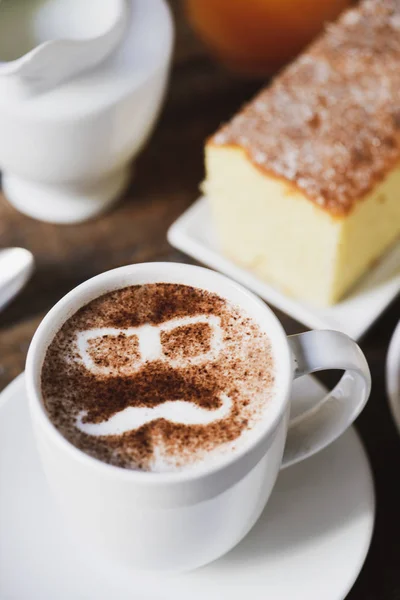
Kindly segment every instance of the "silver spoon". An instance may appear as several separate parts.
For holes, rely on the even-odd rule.
[[[0,310],[13,299],[12,298],[17,295],[27,282],[32,274],[34,269],[34,259],[31,252],[23,248],[13,247],[15,248],[6,248],[0,250]]]

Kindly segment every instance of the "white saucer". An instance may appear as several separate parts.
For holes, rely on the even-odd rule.
[[[0,597],[15,600],[129,600],[220,600],[224,598],[239,600],[246,594],[254,600],[343,600],[360,572],[371,540],[375,511],[372,475],[366,455],[355,430],[351,429],[329,448],[315,457],[282,472],[266,509],[250,534],[231,552],[211,565],[189,574],[170,577],[144,576],[95,561],[70,539],[47,487],[33,440],[24,388],[24,378],[20,375],[0,396]],[[325,389],[309,376],[296,382],[297,412],[306,406],[311,395],[319,397]]]
[[[223,256],[218,247],[213,230],[207,199],[203,196],[191,206],[169,229],[168,238],[171,245],[209,266],[226,274],[251,289],[268,302],[310,328],[325,328],[339,330],[358,340],[367,330],[400,291],[400,243],[395,246],[360,282],[344,300],[334,306],[325,308],[316,308],[285,295],[272,286],[267,284],[245,269],[239,267]]]
[[[400,434],[400,320],[391,339],[388,352],[386,364],[386,385],[389,402],[393,418]]]

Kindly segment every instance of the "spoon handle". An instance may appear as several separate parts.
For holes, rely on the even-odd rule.
[[[33,272],[34,268],[34,259],[32,253],[25,249],[21,248],[7,248],[0,251],[0,310],[4,308],[21,290],[26,284]]]

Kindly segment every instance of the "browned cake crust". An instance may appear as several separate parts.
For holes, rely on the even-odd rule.
[[[218,145],[236,145],[244,149],[254,164],[268,173],[290,181],[314,202],[335,215],[344,215],[379,181],[383,179],[400,157],[400,0],[366,0],[357,8],[346,11],[335,24],[328,25],[324,34],[275,79],[271,86],[263,90],[228,123],[211,138],[212,143]]]

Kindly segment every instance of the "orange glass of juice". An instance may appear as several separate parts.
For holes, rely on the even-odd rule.
[[[334,20],[342,10],[350,4],[350,0],[185,0],[187,15],[193,28],[215,56],[234,71],[251,76],[263,76],[271,74],[294,57],[322,30],[324,23]]]

